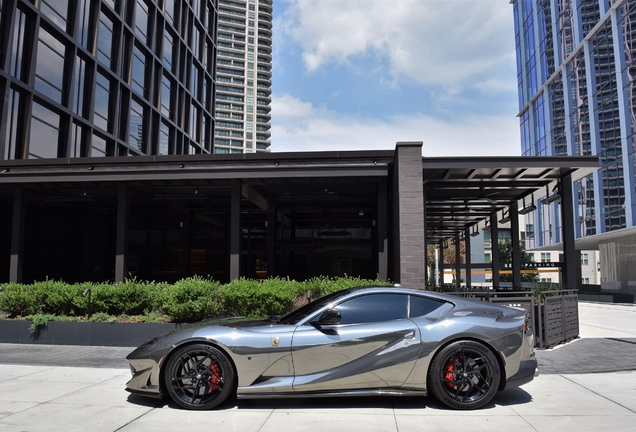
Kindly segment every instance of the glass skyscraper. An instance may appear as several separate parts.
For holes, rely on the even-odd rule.
[[[199,154],[213,153],[215,79],[216,75],[216,28],[218,20],[217,0],[0,0],[0,93],[4,97],[0,109],[0,158],[7,160],[18,159],[69,158],[112,156]]]
[[[521,134],[521,153],[526,156],[598,155],[601,166],[600,170],[574,183],[574,223],[578,249],[596,249],[600,250],[601,284],[603,288],[636,290],[636,270],[633,265],[636,248],[636,171],[634,137],[636,126],[636,0],[513,0],[518,79],[519,114]],[[537,200],[537,211],[527,216],[526,225],[534,235],[527,238],[527,248],[546,248],[561,241],[560,213],[559,203],[542,204]]]
[[[215,153],[248,153],[269,151],[270,137],[272,34],[272,0],[219,0],[219,12],[217,74],[216,115],[217,119],[214,142],[215,146]]]

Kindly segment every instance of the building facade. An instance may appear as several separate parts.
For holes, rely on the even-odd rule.
[[[524,156],[590,155],[599,156],[600,170],[574,183],[574,227],[577,250],[599,250],[602,288],[636,291],[636,269],[633,265],[633,257],[636,250],[636,166],[634,136],[636,129],[636,2],[632,0],[513,0],[518,79],[519,114],[521,134],[521,151]],[[532,198],[538,209],[526,216],[527,248],[539,251],[557,247],[562,240],[563,227],[559,225],[561,209],[558,197],[562,191],[552,189]]]
[[[0,58],[2,62],[0,73],[0,91],[4,102],[0,107],[0,157],[4,160],[188,154],[213,153],[215,68],[216,50],[217,0],[192,0],[188,2],[171,0],[103,0],[51,1],[1,0]]]
[[[272,48],[272,0],[219,0],[217,80],[215,108],[217,120],[214,141],[215,153],[248,153],[268,151],[270,146],[271,74]]]

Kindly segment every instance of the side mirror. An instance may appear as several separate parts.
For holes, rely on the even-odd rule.
[[[341,313],[332,309],[328,309],[322,313],[318,320],[310,322],[310,324],[319,329],[323,326],[337,325],[341,323]]]

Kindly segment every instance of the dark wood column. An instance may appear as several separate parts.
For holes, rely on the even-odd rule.
[[[455,287],[459,289],[461,285],[461,267],[460,244],[460,234],[456,232],[454,242],[455,240],[455,255],[456,259],[455,264]]]
[[[129,203],[128,187],[124,184],[120,184],[118,190],[117,222],[116,241],[115,281],[124,281],[127,274],[127,243]]]
[[[497,213],[490,214],[491,241],[491,252],[492,274],[492,278],[493,288],[498,288],[500,284],[500,265],[498,251],[498,224]]]
[[[513,290],[519,289],[521,286],[521,260],[520,239],[520,235],[518,211],[518,205],[516,202],[509,207],[509,213],[511,228],[512,250],[512,264],[513,286]]]
[[[21,186],[14,186],[12,225],[12,231],[10,257],[9,282],[18,283],[22,282],[22,267],[23,259],[24,237],[24,231],[26,203],[25,194]]]
[[[466,282],[466,287],[471,289],[472,283],[472,278],[471,255],[471,243],[470,228],[466,228],[464,232],[465,250],[465,260]]]
[[[278,276],[278,273],[276,263],[276,249],[277,227],[277,212],[273,206],[268,210],[267,245],[267,276],[270,277],[274,276]]]
[[[388,218],[387,211],[388,207],[387,190],[387,186],[386,182],[382,180],[378,182],[377,199],[377,218],[376,222],[377,244],[378,277],[383,280],[388,280]]]
[[[234,280],[240,278],[240,248],[241,226],[241,183],[237,180],[232,180],[231,185],[231,207],[230,246],[230,280]]]
[[[574,206],[572,190],[572,177],[569,175],[561,179],[560,191],[561,197],[561,221],[564,261],[563,278],[564,276],[563,288],[571,289],[575,289],[579,288],[580,280],[577,275],[577,271],[581,264],[580,255],[576,253],[575,245],[574,222]]]
[[[444,285],[445,280],[444,275],[445,275],[445,271],[444,254],[445,246],[444,242],[440,242],[439,244],[438,253],[438,271],[439,285],[440,287]]]

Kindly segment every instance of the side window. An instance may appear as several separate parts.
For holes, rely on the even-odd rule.
[[[415,295],[411,295],[410,298],[410,318],[414,318],[416,317],[423,316],[433,311],[443,305],[444,303],[441,301]]]
[[[341,324],[353,324],[368,323],[401,319],[407,318],[407,308],[408,296],[400,294],[372,294],[365,295],[348,300],[334,307],[335,310],[341,313]]]

